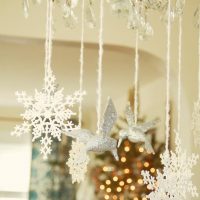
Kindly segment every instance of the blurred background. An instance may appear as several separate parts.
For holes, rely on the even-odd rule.
[[[22,0],[0,0],[0,200],[65,200],[75,200],[122,199],[145,200],[145,194],[148,190],[141,180],[140,171],[144,169],[149,169],[153,175],[156,169],[161,168],[159,155],[163,150],[164,136],[165,102],[165,83],[166,29],[165,25],[160,19],[160,15],[154,12],[150,16],[150,21],[154,29],[154,36],[139,43],[140,51],[140,63],[139,78],[140,84],[139,98],[140,110],[139,117],[141,122],[156,119],[160,119],[158,126],[149,133],[156,152],[155,156],[146,154],[141,144],[134,145],[125,140],[119,150],[120,162],[116,163],[109,153],[101,155],[93,155],[85,181],[79,185],[72,185],[66,162],[71,141],[63,135],[62,143],[54,142],[53,152],[48,162],[44,162],[39,154],[38,143],[31,144],[31,135],[24,135],[19,138],[11,137],[10,133],[16,124],[21,123],[20,113],[24,112],[22,105],[18,104],[15,95],[15,91],[26,91],[29,95],[33,94],[35,88],[42,89],[44,70],[44,47],[46,2],[42,1],[41,5],[31,5],[30,14],[28,20],[23,17]],[[134,32],[126,28],[126,20],[112,13],[109,5],[105,3],[104,37],[105,49],[103,61],[103,105],[104,107],[108,96],[112,97],[120,117],[113,131],[113,137],[117,137],[119,130],[127,125],[124,116],[124,110],[129,99],[133,107],[134,79],[134,56],[135,36]],[[183,81],[181,134],[182,144],[189,153],[200,151],[194,148],[191,130],[191,117],[193,109],[193,102],[197,100],[198,48],[198,32],[194,25],[194,13],[198,5],[198,0],[187,0],[183,21]],[[65,94],[70,94],[79,88],[80,23],[73,29],[67,29],[63,20],[60,10],[56,7],[54,11],[54,26],[55,30],[53,52],[53,69],[60,87],[64,87]],[[96,131],[96,73],[98,50],[98,24],[94,30],[86,28],[85,43],[84,89],[88,92],[83,104],[83,127]],[[177,76],[178,24],[176,20],[172,26],[171,87],[171,123],[172,127],[171,148],[174,148],[174,135],[173,130],[176,126],[177,110]],[[199,163],[195,170],[194,180],[198,187],[200,183]],[[95,2],[95,12],[98,18],[99,2]],[[77,8],[76,13],[80,14],[80,8]]]

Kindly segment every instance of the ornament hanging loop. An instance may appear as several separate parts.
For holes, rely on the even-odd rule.
[[[82,14],[81,21],[81,40],[80,57],[80,79],[79,81],[80,93],[84,92],[83,91],[83,75],[84,59],[84,25],[85,17],[84,13],[85,7],[85,0],[82,0],[82,11],[81,16]],[[81,129],[82,123],[82,98],[79,105],[79,126]]]
[[[198,33],[198,57],[199,61],[198,62],[199,66],[197,67],[199,67],[198,78],[198,99],[200,102],[200,4],[198,8],[196,15],[197,14],[198,19],[197,23],[197,27],[199,32]]]
[[[103,53],[103,25],[104,7],[104,0],[100,0],[100,20],[99,37],[99,50],[98,65],[97,74],[98,72],[97,89],[97,134],[100,134],[101,130],[101,115],[102,97],[102,77]]]
[[[171,43],[170,45],[171,39],[171,0],[169,0],[168,3],[168,12],[167,29],[167,53],[166,58],[167,56],[166,73],[166,120],[165,124],[166,128],[166,147],[165,145],[166,151],[169,151],[169,146],[170,128],[170,49]]]
[[[46,21],[46,33],[45,50],[45,82],[45,90],[48,87],[46,83],[48,83],[49,79],[50,78],[52,73],[51,66],[52,49],[53,31],[53,27],[52,29],[53,23],[53,1],[51,0],[47,0],[47,12],[46,16],[47,20]]]
[[[138,79],[139,75],[139,51],[138,53],[139,49],[139,33],[137,29],[136,32],[136,37],[135,52],[135,84],[133,85],[135,85],[134,89],[135,87],[134,94],[134,123],[137,124],[138,116],[138,81],[139,77]]]

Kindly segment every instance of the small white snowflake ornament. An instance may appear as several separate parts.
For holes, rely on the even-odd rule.
[[[35,140],[40,138],[41,146],[41,153],[46,160],[48,156],[52,150],[51,145],[53,141],[52,139],[55,138],[60,141],[62,133],[71,131],[76,128],[77,128],[72,121],[72,117],[77,114],[71,110],[74,105],[82,100],[82,96],[86,93],[84,92],[76,91],[73,95],[69,95],[65,99],[63,93],[63,89],[57,90],[55,82],[55,76],[53,75],[51,70],[49,70],[47,75],[45,79],[45,86],[41,92],[35,90],[35,96],[29,96],[24,92],[15,92],[19,103],[21,103],[24,105],[25,111],[21,116],[23,117],[24,121],[21,125],[17,125],[14,131],[10,134],[20,136],[23,134],[31,132],[33,136],[32,141],[34,142]]]
[[[86,146],[82,142],[76,141],[72,141],[72,148],[69,153],[69,157],[70,156],[66,164],[67,164],[69,168],[69,172],[72,176],[72,183],[76,183],[75,182],[79,183],[84,180],[86,172],[87,172],[87,166],[89,162],[89,157],[87,154]]]
[[[128,139],[130,141],[135,143],[139,142],[143,142],[146,150],[147,150],[148,153],[153,153],[154,155],[154,151],[149,139],[145,133],[151,129],[155,127],[158,121],[156,120],[149,122],[141,124],[135,124],[134,119],[134,113],[133,113],[131,108],[130,103],[129,103],[126,108],[125,113],[128,124],[128,128],[127,129],[123,129],[119,132],[119,136],[118,147],[119,147],[124,139]]]
[[[197,164],[197,160],[199,159],[199,155],[193,154],[189,157],[186,152],[182,150],[178,134],[176,134],[176,148],[175,152],[171,151],[165,151],[161,156],[161,163],[164,165],[163,172],[157,171],[157,176],[156,178],[150,175],[149,171],[142,171],[141,173],[143,177],[144,184],[147,184],[149,189],[153,191],[148,195],[147,194],[147,199],[152,200],[181,200],[188,199],[188,195],[191,195],[193,197],[198,197],[197,187],[192,183],[192,178],[193,174],[192,170],[193,166]]]

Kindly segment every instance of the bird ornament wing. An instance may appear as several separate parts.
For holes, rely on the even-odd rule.
[[[103,135],[103,136],[107,136],[110,132],[114,125],[117,119],[117,113],[113,102],[111,98],[108,98],[108,100],[106,108],[104,113],[101,127],[101,131]]]
[[[126,107],[125,112],[125,114],[127,121],[129,127],[134,127],[135,126],[134,121],[134,116],[133,112],[131,108],[130,101]]]
[[[139,128],[141,128],[144,133],[151,129],[155,127],[159,121],[160,120],[154,120],[146,123],[144,123],[140,125],[139,126],[138,124]]]
[[[67,132],[67,136],[68,136],[79,141],[80,142],[84,143],[85,145],[89,140],[90,138],[94,136],[91,131],[90,131],[86,129],[76,129],[78,130],[74,130],[68,133]]]

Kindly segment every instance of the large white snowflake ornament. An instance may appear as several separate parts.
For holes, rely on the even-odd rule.
[[[10,134],[20,136],[25,133],[32,132],[33,137],[32,139],[33,143],[35,140],[40,138],[41,146],[41,154],[43,154],[43,158],[47,159],[48,154],[50,154],[52,149],[51,145],[53,141],[52,139],[56,137],[60,142],[62,133],[71,131],[77,128],[72,121],[72,117],[77,114],[70,109],[76,104],[80,102],[85,92],[76,91],[73,95],[64,98],[63,92],[63,88],[58,91],[55,82],[55,77],[50,69],[47,74],[45,81],[45,86],[41,92],[35,90],[35,96],[29,96],[24,92],[16,92],[18,102],[24,104],[25,112],[21,115],[25,121],[21,125],[17,125],[14,131]]]
[[[179,137],[177,133],[176,138],[176,148],[175,152],[171,151],[165,151],[161,156],[161,161],[164,167],[163,172],[157,171],[157,176],[156,178],[150,175],[149,171],[142,171],[143,179],[144,183],[148,185],[148,188],[153,191],[148,195],[147,194],[147,199],[152,200],[179,200],[188,199],[190,194],[193,197],[198,197],[197,187],[192,183],[192,177],[193,175],[192,170],[193,166],[197,164],[197,160],[199,159],[199,155],[193,154],[189,157],[186,152],[182,150]]]
[[[194,110],[192,116],[192,130],[194,137],[194,142],[196,146],[200,146],[200,99],[199,101],[195,102],[194,106]]]
[[[76,183],[75,182],[79,183],[84,180],[86,172],[87,172],[87,166],[89,162],[89,157],[87,153],[86,146],[85,144],[78,141],[72,141],[72,148],[69,153],[70,156],[66,164],[67,164],[69,168],[69,172],[72,176],[72,183]]]

